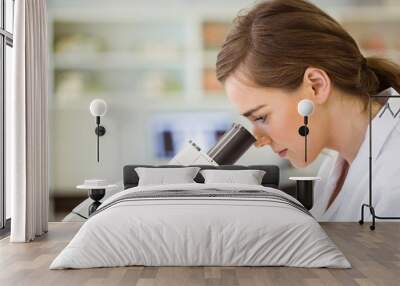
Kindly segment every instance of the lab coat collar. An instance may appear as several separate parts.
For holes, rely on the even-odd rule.
[[[388,88],[377,95],[380,96],[399,96],[399,98],[389,98],[386,102],[381,108],[377,114],[372,120],[371,126],[372,132],[372,158],[375,159],[378,157],[384,145],[392,131],[399,122],[400,118],[400,97],[398,93],[392,88]],[[369,154],[369,124],[368,126],[364,140]]]

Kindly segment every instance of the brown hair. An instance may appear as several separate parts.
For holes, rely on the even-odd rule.
[[[244,14],[236,17],[233,27],[229,33],[218,55],[216,67],[218,80],[224,82],[226,78],[239,68],[251,81],[260,86],[282,88],[294,90],[301,85],[306,68],[312,66],[322,69],[327,73],[335,87],[354,95],[361,95],[364,103],[368,102],[368,95],[373,95],[389,87],[393,87],[396,91],[400,92],[400,66],[388,60],[375,57],[365,58],[361,53],[356,42],[343,28],[338,22],[314,5],[304,0],[274,0],[260,3]]]

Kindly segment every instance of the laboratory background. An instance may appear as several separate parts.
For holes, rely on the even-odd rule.
[[[122,187],[122,166],[129,164],[166,164],[188,140],[192,140],[205,151],[212,147],[224,133],[235,121],[250,129],[250,123],[238,114],[230,104],[222,86],[216,79],[215,68],[217,54],[233,20],[240,10],[252,7],[255,1],[224,0],[149,1],[57,0],[48,0],[49,96],[48,107],[49,117],[50,221],[61,221],[74,207],[87,198],[87,191],[76,189],[87,178],[101,178]],[[312,1],[339,21],[357,41],[364,56],[378,55],[386,57],[400,63],[400,0],[323,0]],[[315,176],[325,156],[333,156],[334,151],[326,150],[306,169],[295,169],[290,162],[279,157],[269,147],[257,148],[253,146],[235,163],[244,165],[257,164],[279,165],[280,171],[280,189],[286,190],[295,189],[294,181],[287,179],[291,176]],[[97,137],[95,133],[96,122],[88,107],[93,99],[103,99],[107,105],[107,113],[100,119],[106,133],[99,138],[99,163],[97,159]]]

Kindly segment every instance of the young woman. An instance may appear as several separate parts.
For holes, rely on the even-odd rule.
[[[311,3],[301,0],[277,0],[260,3],[249,11],[238,16],[218,55],[217,65],[217,78],[223,83],[229,99],[235,108],[253,123],[253,132],[257,139],[256,147],[270,146],[274,152],[287,159],[296,167],[301,168],[313,162],[324,148],[336,150],[335,157],[324,160],[318,175],[322,179],[315,184],[314,192],[315,198],[312,214],[319,220],[359,221],[361,203],[368,203],[368,167],[369,145],[368,134],[369,118],[368,101],[369,95],[381,95],[382,98],[371,100],[373,135],[373,183],[374,203],[378,216],[400,216],[400,129],[399,118],[393,116],[400,108],[400,98],[388,98],[384,95],[397,95],[400,90],[400,67],[389,60],[373,57],[364,58],[353,38],[331,17]],[[304,138],[299,135],[298,130],[304,119],[297,113],[297,103],[303,99],[310,99],[314,104],[314,111],[309,119],[308,160],[304,161]]]

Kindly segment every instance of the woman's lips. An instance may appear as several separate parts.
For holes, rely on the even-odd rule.
[[[286,156],[287,154],[288,149],[285,149],[279,152],[279,156],[282,157],[282,158]]]

